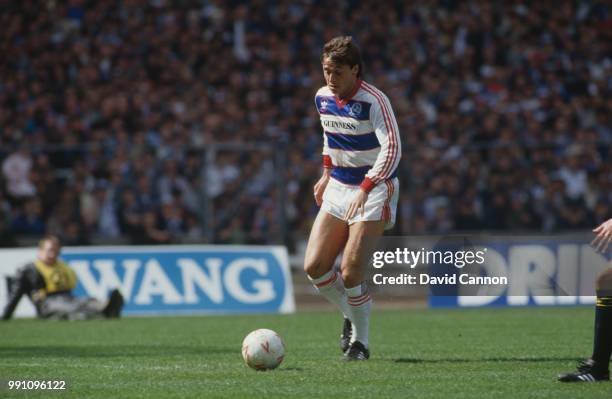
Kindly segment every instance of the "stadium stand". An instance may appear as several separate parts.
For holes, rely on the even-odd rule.
[[[305,235],[316,212],[311,189],[320,173],[321,132],[312,95],[323,84],[319,56],[323,42],[338,34],[352,34],[361,46],[367,66],[366,78],[391,97],[402,135],[404,153],[400,173],[402,188],[397,233],[411,234],[477,230],[554,232],[589,228],[612,215],[612,19],[608,5],[595,1],[562,2],[468,1],[391,2],[383,8],[378,1],[338,1],[332,9],[320,1],[274,2],[129,0],[104,2],[77,0],[39,3],[25,0],[4,5],[0,15],[0,53],[12,55],[0,58],[0,245],[13,246],[24,237],[50,232],[62,235],[66,245],[113,240],[148,244],[192,241],[222,243],[275,243],[288,239],[285,234]]]

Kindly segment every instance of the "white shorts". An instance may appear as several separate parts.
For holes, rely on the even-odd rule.
[[[389,229],[394,226],[396,218],[396,212],[399,193],[399,182],[397,177],[377,184],[369,194],[364,209],[363,217],[360,211],[352,218],[348,222],[349,225],[361,221],[375,221],[386,220],[385,229]],[[359,186],[344,184],[331,177],[323,195],[323,203],[321,209],[334,216],[343,220],[349,205],[360,189]]]

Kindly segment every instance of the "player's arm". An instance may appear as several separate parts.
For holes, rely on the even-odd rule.
[[[399,163],[401,156],[401,141],[398,126],[390,103],[387,97],[381,93],[377,101],[373,103],[370,112],[370,116],[374,129],[376,135],[381,147],[380,151],[374,164],[367,174],[360,186],[362,190],[368,193],[378,184],[390,178],[395,171]]]
[[[399,163],[401,155],[401,143],[399,133],[399,129],[389,101],[381,92],[380,98],[372,104],[370,111],[370,119],[373,125],[375,133],[380,144],[381,149],[374,164],[367,174],[360,186],[361,189],[349,205],[345,218],[347,220],[351,218],[360,211],[363,215],[365,205],[370,191],[378,184],[390,178],[393,174]]]
[[[595,239],[593,240],[591,244],[595,249],[596,251],[604,253],[607,249],[609,245],[612,240],[612,217],[597,227],[593,231],[596,235]]]
[[[68,267],[69,272],[68,279],[68,288],[71,290],[75,289],[77,285],[77,276],[74,270]]]
[[[333,168],[332,160],[329,154],[329,149],[327,137],[323,131],[323,148],[322,152],[323,162],[323,172],[321,177],[315,185],[313,190],[315,199],[317,206],[321,206],[323,199],[323,195],[325,191],[327,185],[331,176],[331,172]],[[316,96],[315,98],[315,107],[316,105]],[[318,107],[317,107],[317,111],[319,112]]]
[[[330,157],[327,153],[327,143],[325,138],[324,138],[323,163],[323,172],[321,177],[315,185],[314,188],[314,195],[317,206],[321,206],[324,192],[331,176],[331,172],[333,167],[332,162]]]
[[[3,320],[9,320],[12,316],[22,296],[28,292],[30,288],[29,270],[28,265],[18,271],[17,275],[13,283],[12,288],[9,293],[7,304],[4,309],[2,317]]]

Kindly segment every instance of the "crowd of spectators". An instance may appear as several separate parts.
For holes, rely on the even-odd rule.
[[[0,155],[2,173],[0,193],[0,244],[15,245],[15,237],[52,232],[60,234],[68,244],[88,244],[92,238],[125,239],[133,243],[169,243],[187,240],[226,243],[276,243],[284,233],[280,208],[285,212],[288,232],[306,233],[317,211],[311,189],[321,172],[322,135],[312,96],[323,83],[319,57],[324,42],[339,34],[351,34],[361,47],[365,62],[365,78],[390,96],[403,139],[398,234],[431,233],[469,230],[553,232],[588,228],[612,215],[612,15],[609,3],[596,1],[428,1],[406,2],[301,0],[292,2],[212,0],[208,1],[134,0],[116,1],[71,0],[23,1],[6,3],[0,13]]]

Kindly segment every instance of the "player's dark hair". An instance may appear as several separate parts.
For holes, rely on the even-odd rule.
[[[59,247],[61,247],[61,242],[60,238],[56,235],[52,234],[46,234],[38,243],[38,247],[41,248],[43,247],[45,242],[50,241],[54,243]]]
[[[321,60],[322,61],[327,58],[335,64],[352,66],[356,65],[360,66],[356,77],[362,77],[363,68],[363,64],[359,47],[354,43],[351,36],[338,36],[325,43]]]

